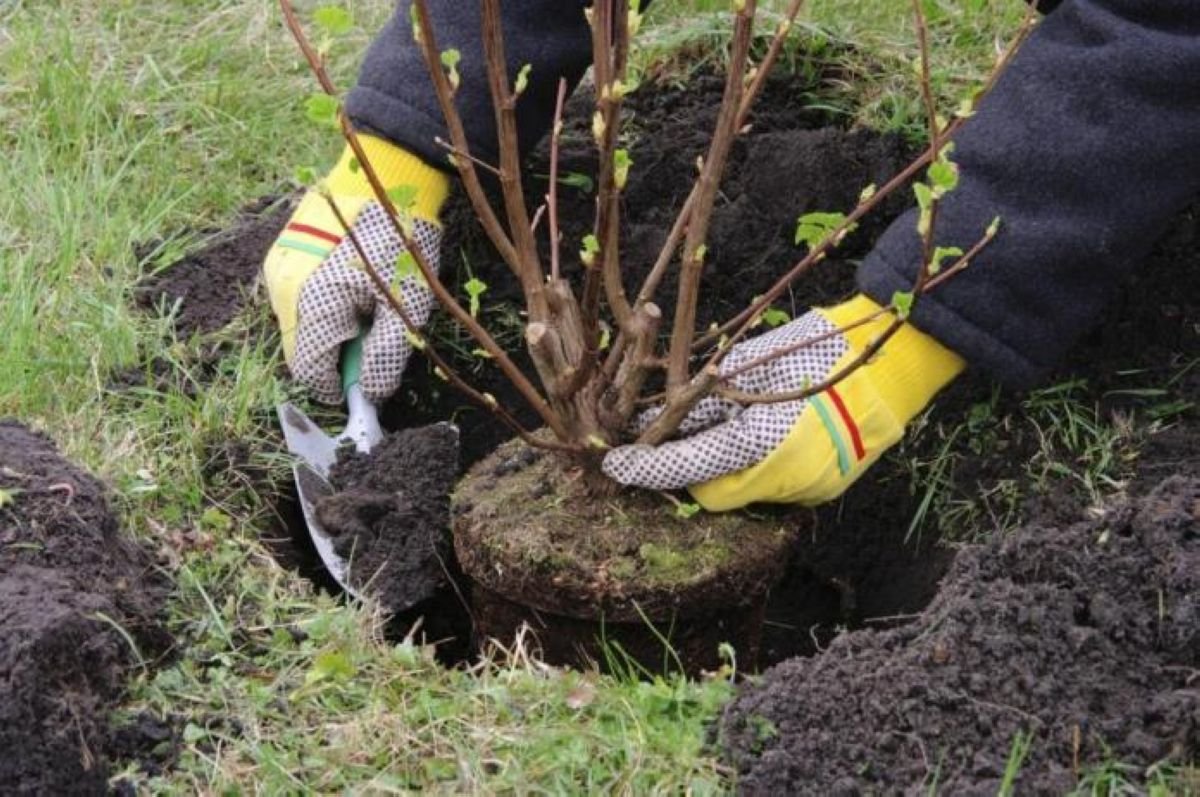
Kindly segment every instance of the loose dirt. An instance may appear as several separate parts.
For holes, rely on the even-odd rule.
[[[11,420],[0,420],[0,529],[0,750],[0,779],[5,791],[21,793],[104,793],[111,750],[116,744],[117,732],[108,725],[107,713],[120,697],[129,671],[163,651],[169,642],[162,627],[160,613],[169,584],[155,569],[149,554],[121,533],[99,481],[60,457],[50,439]]]
[[[334,549],[351,563],[350,581],[380,601],[390,612],[402,612],[430,599],[447,583],[448,573],[446,562],[450,557],[449,524],[449,494],[459,470],[458,431],[446,423],[392,433],[366,455],[346,447],[331,471],[330,480],[337,492],[317,503],[317,513],[326,531],[334,538]]]
[[[1147,765],[1165,759],[1187,762],[1200,748],[1200,479],[1176,477],[1163,482],[1149,497],[1115,508],[1106,517],[1057,528],[1033,523],[1004,539],[961,551],[933,602],[912,624],[886,632],[861,631],[838,637],[821,656],[789,661],[771,670],[760,684],[748,687],[725,714],[720,734],[741,774],[740,787],[745,793],[911,793],[934,784],[946,794],[996,794],[1017,733],[1032,734],[1032,743],[1016,782],[1017,794],[1062,794],[1074,787],[1080,769],[1113,760]]]
[[[289,198],[266,197],[245,208],[240,219],[229,229],[213,235],[204,247],[167,267],[146,277],[135,289],[135,298],[139,306],[149,311],[173,312],[175,331],[182,339],[198,333],[214,332],[229,323],[243,307],[258,277],[265,255],[290,216],[291,202]],[[157,249],[157,242],[149,242],[138,247],[135,253],[142,259]]]

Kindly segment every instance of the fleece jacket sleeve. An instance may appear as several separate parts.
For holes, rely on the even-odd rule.
[[[994,216],[1002,219],[1001,233],[967,270],[915,304],[913,323],[979,367],[1012,386],[1026,386],[1044,375],[1092,324],[1122,278],[1139,262],[1169,220],[1200,192],[1200,0],[1065,0],[1041,23],[976,114],[961,130],[953,158],[961,167],[961,185],[942,203],[937,230],[938,244],[966,247],[978,239]],[[896,220],[863,262],[858,275],[860,289],[880,302],[912,287],[922,254],[913,211]]]
[[[446,152],[435,143],[436,137],[449,138],[420,50],[412,38],[411,0],[399,1],[393,16],[368,49],[357,84],[347,97],[347,113],[355,126],[394,142],[433,164],[449,170]],[[551,123],[559,79],[564,76],[573,89],[591,62],[591,39],[584,12],[591,0],[519,0],[500,3],[509,76],[513,81],[523,65],[531,65],[529,86],[518,104],[518,139],[524,153],[530,151],[547,132]],[[429,0],[429,10],[439,49],[459,49],[461,84],[455,98],[473,153],[488,162],[498,161],[495,120],[486,75],[479,3],[456,0]]]

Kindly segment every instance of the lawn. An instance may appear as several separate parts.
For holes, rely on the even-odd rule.
[[[277,440],[272,407],[300,391],[283,378],[269,313],[263,300],[219,334],[223,356],[200,378],[205,341],[175,339],[168,323],[133,308],[133,288],[144,275],[177,259],[259,197],[289,191],[296,167],[328,164],[341,143],[305,121],[303,101],[315,87],[271,0],[107,0],[102,3],[0,1],[0,297],[0,416],[14,416],[50,434],[66,453],[109,483],[125,528],[160,552],[177,586],[169,602],[169,625],[179,644],[171,658],[133,673],[123,718],[146,712],[178,719],[183,752],[167,771],[152,776],[132,765],[115,776],[150,792],[280,793],[356,791],[712,793],[731,789],[734,777],[709,745],[708,727],[733,692],[731,669],[697,681],[674,677],[645,680],[548,669],[523,645],[466,670],[436,665],[430,648],[383,638],[381,617],[371,607],[345,605],[276,562],[258,538],[271,521],[269,497],[256,494],[222,455],[224,441]],[[846,60],[846,84],[830,91],[829,106],[859,122],[917,137],[921,123],[911,63],[913,35],[905,4],[894,0],[813,1],[799,36],[859,47]],[[956,97],[987,69],[997,39],[1012,31],[1023,11],[1009,0],[928,1],[934,31],[939,92]],[[720,36],[713,0],[661,0],[645,32],[638,63],[666,62],[686,43]],[[332,73],[343,86],[351,82],[360,52],[391,6],[384,0],[351,0],[357,29],[333,51]],[[114,390],[112,376],[157,357],[183,376],[175,386]],[[1094,459],[1116,447],[1106,428],[1089,430]],[[914,473],[936,486],[945,463],[913,460]],[[1092,459],[1074,467],[1105,487]],[[1030,412],[1061,410],[1052,394]]]

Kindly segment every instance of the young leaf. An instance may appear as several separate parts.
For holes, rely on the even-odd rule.
[[[703,508],[697,503],[687,503],[681,502],[675,505],[675,517],[682,519],[689,519],[701,512]]]
[[[594,181],[589,175],[578,172],[569,172],[558,179],[560,184],[575,188],[585,193],[590,193],[594,191],[595,185]]]
[[[959,171],[957,165],[947,159],[938,159],[929,166],[928,175],[934,197],[940,198],[957,187],[959,180]]]
[[[411,330],[406,327],[404,330],[404,335],[413,350],[423,351],[427,345],[424,339]]]
[[[627,20],[628,32],[629,39],[635,38],[641,26],[643,16],[641,12],[641,0],[629,0],[629,8]]]
[[[387,195],[399,212],[408,212],[414,203],[419,189],[411,185],[401,185],[388,189]]]
[[[964,253],[962,249],[958,247],[939,247],[935,248],[928,269],[929,275],[935,275],[940,272],[943,262],[949,258],[960,258]]]
[[[348,168],[352,174],[358,174],[361,169],[361,165],[357,157],[351,157],[348,162]]]
[[[314,123],[337,127],[339,104],[336,98],[323,93],[311,95],[305,102],[305,112],[308,119]]]
[[[595,265],[596,255],[600,250],[600,246],[598,240],[594,234],[588,234],[583,239],[580,253],[580,257],[585,266],[590,268]]]
[[[310,186],[316,183],[317,179],[316,172],[312,167],[300,166],[295,171],[295,177],[296,181],[306,186]]]
[[[599,110],[593,114],[592,127],[592,133],[597,143],[601,142],[606,131],[606,126],[603,114]]]
[[[905,292],[897,291],[893,295],[891,304],[896,311],[898,317],[902,320],[906,320],[909,316],[911,312],[914,300],[914,294],[911,292]]]
[[[514,93],[517,96],[521,96],[528,86],[529,78],[532,68],[532,64],[526,63],[520,68],[515,82]]]
[[[1001,218],[996,215],[990,223],[986,231],[986,235],[989,239],[994,237],[998,232],[1001,225]]]
[[[419,12],[415,3],[410,5],[409,10],[410,19],[412,26],[413,41],[419,44],[422,42],[422,37]]]
[[[838,212],[812,212],[799,217],[795,235],[795,245],[806,244],[810,250],[816,248],[841,225],[847,220],[845,214]],[[843,234],[853,231],[856,225],[850,225]],[[834,244],[840,243],[841,235]]]
[[[928,210],[932,205],[934,197],[932,190],[927,184],[921,183],[914,183],[913,190],[919,206],[923,210]]]
[[[615,184],[618,189],[624,189],[626,184],[630,168],[633,162],[626,149],[616,149],[614,152],[614,178]]]
[[[457,66],[461,60],[461,54],[459,50],[451,48],[440,52],[440,61],[447,71],[449,81],[453,89],[457,89],[461,82],[460,75],[458,71]]]
[[[487,291],[488,287],[486,283],[474,276],[472,276],[463,286],[467,293],[469,298],[469,312],[472,317],[477,317],[481,306],[480,297]]]
[[[339,6],[330,5],[317,8],[313,15],[314,22],[329,35],[334,36],[345,34],[351,29],[353,22],[350,12]]]
[[[397,293],[403,281],[407,279],[413,279],[421,284],[425,284],[424,276],[420,271],[413,255],[406,250],[398,254],[396,261],[392,283],[392,290]]]
[[[791,315],[786,311],[779,308],[769,307],[761,314],[761,319],[768,327],[773,328],[783,325],[791,320]]]

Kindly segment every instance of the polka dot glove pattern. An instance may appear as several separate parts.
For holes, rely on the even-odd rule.
[[[290,366],[295,378],[308,387],[319,401],[335,404],[343,400],[339,363],[342,345],[355,337],[364,321],[374,321],[364,340],[360,384],[367,398],[379,404],[398,389],[411,349],[402,319],[389,305],[364,269],[350,236],[346,236],[303,284],[300,294],[295,354]],[[387,284],[393,285],[397,258],[405,247],[382,206],[372,201],[365,206],[353,223],[354,235]],[[413,323],[422,327],[428,319],[436,300],[418,276],[404,278],[396,291]],[[430,222],[415,218],[411,237],[435,273],[439,263],[441,230]]]
[[[681,438],[658,446],[629,445],[613,449],[604,459],[603,470],[610,478],[629,486],[665,490],[679,489],[743,470],[765,459],[787,436],[808,404],[809,399],[744,406],[712,395],[700,401],[680,427]],[[836,363],[849,349],[849,343],[831,322],[814,310],[798,319],[734,347],[719,366],[724,375],[771,353],[807,339],[830,335],[819,342],[756,367],[731,379],[728,384],[739,391],[763,395],[787,392],[824,381],[831,374]],[[662,409],[656,408],[644,412],[635,423],[637,430],[645,427]]]

